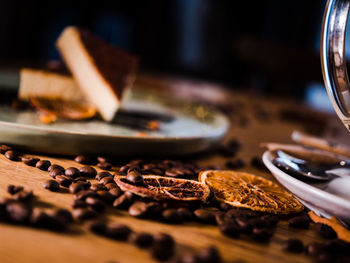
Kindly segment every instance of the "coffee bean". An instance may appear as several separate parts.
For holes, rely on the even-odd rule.
[[[126,174],[129,168],[129,166],[122,166],[121,168],[120,166],[119,173],[122,174]]]
[[[205,209],[196,209],[194,212],[194,214],[201,222],[209,224],[214,224],[215,222],[215,213],[212,212]]]
[[[152,246],[150,251],[153,258],[154,258],[159,261],[164,261],[168,260],[172,258],[174,254],[174,248],[172,247],[164,247],[159,243],[157,243]]]
[[[52,215],[48,214],[43,211],[39,209],[34,209],[32,215],[31,213],[30,221],[33,226],[40,228],[49,229],[55,231],[61,231],[65,229],[66,228],[66,224],[58,218]]]
[[[100,200],[94,197],[87,197],[85,201],[91,208],[98,212],[102,212],[105,208],[105,207],[104,203]]]
[[[265,228],[254,228],[252,231],[253,238],[258,241],[265,242],[269,240],[273,235],[273,231],[269,229]]]
[[[130,216],[141,218],[144,218],[148,216],[148,208],[146,204],[146,203],[138,201],[134,203],[129,207],[128,212]]]
[[[60,190],[60,186],[59,186],[58,182],[57,182],[53,180],[48,180],[43,183],[43,187],[48,190],[54,192],[58,192]]]
[[[48,172],[50,172],[55,169],[61,170],[63,173],[60,174],[64,174],[65,170],[63,167],[57,164],[53,164],[48,167]]]
[[[12,222],[17,223],[23,224],[28,222],[29,218],[31,214],[31,207],[21,202],[15,201],[11,202],[6,205],[6,210],[9,217]]]
[[[106,188],[109,190],[116,188],[120,189],[119,188],[117,184],[113,182],[114,183],[109,183],[105,185],[105,189]]]
[[[97,159],[98,163],[110,163],[110,160],[107,158],[102,156],[98,156]]]
[[[154,242],[164,248],[173,248],[175,244],[175,242],[173,238],[169,235],[165,233],[155,233],[157,234],[153,234],[153,238]]]
[[[106,228],[106,235],[111,238],[114,239],[123,241],[127,240],[132,231],[128,226],[122,224],[114,223],[110,223],[112,224],[108,224]]]
[[[337,238],[337,234],[330,226],[320,223],[316,223],[314,227],[314,228],[318,233],[321,236],[325,238],[329,238],[329,239],[333,238]]]
[[[48,214],[60,221],[64,224],[67,224],[73,222],[73,217],[70,211],[66,209],[58,208],[60,209],[54,209],[49,211]]]
[[[95,211],[87,208],[76,208],[78,209],[74,209],[73,214],[74,218],[78,220],[84,220],[96,218],[98,215]]]
[[[273,215],[265,215],[260,218],[267,224],[264,224],[268,227],[275,227],[277,224],[279,220],[279,218],[277,216]]]
[[[283,245],[283,250],[284,250],[295,253],[301,253],[304,249],[304,247],[303,242],[298,239],[287,239]]]
[[[108,171],[112,169],[112,165],[109,163],[98,163],[97,165],[100,169],[107,170],[108,170]]]
[[[288,222],[290,227],[295,228],[308,229],[309,227],[309,221],[310,221],[308,217],[304,215],[300,216],[297,216],[290,219],[289,220]]]
[[[240,150],[242,146],[240,142],[237,140],[234,139],[232,140],[226,144],[221,146],[219,149],[220,153],[225,156],[230,156],[232,157],[236,155],[239,150]]]
[[[90,187],[84,182],[79,182],[75,183],[72,183],[69,187],[69,191],[73,194],[75,194],[83,190],[85,190]]]
[[[130,197],[128,197],[125,193],[120,196],[121,197],[116,198],[114,202],[113,203],[113,207],[120,209],[128,209],[131,205],[133,202]]]
[[[135,170],[134,170],[130,172],[129,171],[126,177],[127,180],[131,183],[137,185],[142,185],[144,184],[144,180],[143,177],[140,172],[139,172]]]
[[[74,198],[77,200],[81,200],[86,201],[84,200],[88,197],[92,197],[97,198],[98,196],[96,192],[91,190],[81,190],[83,191],[79,191],[76,195],[75,193]]]
[[[97,172],[93,167],[89,166],[85,166],[81,168],[80,167],[80,171],[79,169],[81,176],[82,176],[90,178],[94,178],[97,174]]]
[[[41,160],[37,162],[35,166],[37,168],[44,171],[47,171],[51,164],[52,163],[48,160]]]
[[[334,255],[338,255],[342,254],[345,255],[350,255],[350,243],[340,239],[333,239],[331,240],[327,240],[323,242],[322,246],[323,250],[328,252]]]
[[[182,219],[180,213],[175,209],[165,209],[162,213],[163,220],[168,223],[170,223],[177,224],[182,222]]]
[[[191,221],[193,219],[193,215],[191,211],[187,208],[178,208],[177,210],[181,217],[181,220],[184,221]]]
[[[240,169],[245,167],[246,165],[245,161],[244,161],[241,159],[234,159],[227,161],[225,165],[226,165],[227,168],[232,169]]]
[[[86,224],[87,228],[92,232],[96,234],[103,235],[105,234],[106,230],[106,222],[103,220],[96,219],[94,220],[89,220]]]
[[[232,221],[218,225],[218,228],[220,232],[227,236],[232,237],[234,238],[239,237],[241,231],[239,226],[233,221]]]
[[[139,165],[130,165],[132,164],[128,165],[128,170],[127,168],[126,174],[127,174],[133,171],[140,172],[140,168]]]
[[[1,154],[5,154],[6,152],[7,151],[12,149],[12,147],[5,145],[0,145],[0,152]]]
[[[105,190],[100,190],[96,192],[99,198],[105,202],[109,204],[112,203],[115,199],[117,197],[112,195],[112,194]]]
[[[12,195],[13,195],[23,190],[24,189],[23,186],[8,185],[7,190],[8,193]]]
[[[13,195],[14,200],[21,202],[31,202],[33,200],[34,196],[32,191],[23,190],[19,192],[17,192],[17,193]]]
[[[252,218],[250,219],[249,220],[249,224],[251,224],[253,228],[271,228],[270,224],[266,221],[260,218]],[[242,218],[241,216],[240,218]]]
[[[9,150],[5,152],[4,156],[8,159],[12,161],[19,161],[19,154],[16,152],[12,150]]]
[[[79,155],[75,157],[74,160],[76,162],[82,164],[92,164],[92,162],[91,158],[90,158],[87,156],[81,155]]]
[[[129,242],[130,242],[138,247],[143,248],[147,248],[152,246],[154,241],[152,235],[147,233],[136,233],[134,232],[130,234],[129,238]]]
[[[106,190],[106,188],[103,184],[97,183],[96,184],[92,184],[90,187],[90,190],[95,191]]]
[[[226,203],[220,203],[220,205],[219,205],[221,210],[226,212],[227,211],[232,209],[234,208],[230,205]]]
[[[317,263],[330,263],[334,262],[334,255],[328,254],[330,253],[322,252],[321,253],[317,255],[315,260],[312,262]]]
[[[188,253],[183,255],[180,261],[180,263],[202,263],[202,261],[197,254],[193,253]]]
[[[73,200],[71,204],[71,205],[73,209],[82,208],[86,208],[89,206],[84,202],[86,201],[80,200]]]
[[[108,172],[102,171],[103,172],[99,172],[96,176],[95,179],[99,181],[103,178],[106,177],[112,177],[112,174]]]
[[[211,246],[200,250],[198,254],[198,256],[200,259],[202,263],[220,263],[221,261],[221,257],[219,252],[217,248],[213,246]]]
[[[321,252],[324,248],[324,247],[321,243],[313,242],[308,244],[307,244],[305,248],[306,255],[307,254],[313,256],[315,256],[321,253]]]
[[[74,167],[70,167],[65,170],[65,175],[72,178],[78,178],[80,175],[80,171],[76,168]]]
[[[40,159],[39,158],[29,157],[21,157],[21,161],[25,164],[29,166],[33,166],[33,168]]]
[[[84,177],[76,177],[78,178],[73,178],[73,182],[78,182],[87,183],[88,184],[89,183],[90,184],[89,187],[91,186],[91,183],[87,181],[88,180]]]
[[[253,229],[253,225],[251,224],[249,220],[243,217],[239,217],[235,219],[236,223],[237,223],[241,230],[241,232],[246,233],[244,234],[249,234],[251,233]]]
[[[57,175],[63,175],[64,173],[64,171],[58,168],[54,168],[49,172],[49,176],[50,176],[55,179]]]
[[[56,180],[61,186],[65,187],[69,187],[72,183],[72,179],[69,178],[69,177],[62,175],[58,175],[56,176]]]
[[[102,184],[106,185],[107,184],[111,183],[115,183],[113,177],[103,177],[99,182]]]

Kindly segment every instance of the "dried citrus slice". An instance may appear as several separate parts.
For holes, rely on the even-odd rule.
[[[207,170],[209,171],[204,171],[199,174],[199,180],[209,186],[218,201],[224,202],[236,207],[248,208],[257,211],[279,214],[286,214],[299,212],[304,209],[303,205],[299,202],[290,194],[274,183],[264,178],[247,173],[224,170]]]
[[[209,197],[210,191],[209,187],[204,184],[197,181],[182,179],[173,178],[161,176],[149,175],[143,176],[144,180],[144,184],[140,186],[132,184],[127,180],[126,181],[126,176],[118,176],[118,175],[113,178],[117,184],[122,190],[131,192],[139,196],[152,198],[158,200],[171,200],[169,199],[184,201],[205,201]]]

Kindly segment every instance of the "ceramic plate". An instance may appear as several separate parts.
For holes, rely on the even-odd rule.
[[[129,113],[116,118],[116,123],[107,123],[99,120],[79,121],[68,121],[60,120],[52,124],[44,124],[40,122],[36,113],[32,111],[16,111],[4,106],[0,108],[0,142],[12,145],[17,145],[30,150],[39,152],[70,155],[81,154],[103,154],[124,156],[137,155],[153,156],[191,154],[205,150],[220,141],[229,128],[229,120],[222,114],[202,105],[197,105],[162,94],[156,94],[153,90],[150,94],[146,89],[134,88],[127,93],[123,102],[123,112]],[[140,129],[137,124],[145,121],[139,114],[145,113],[153,119],[154,115],[160,126],[159,130],[155,131]]]
[[[339,218],[349,220],[350,218],[350,176],[338,178],[326,183],[305,183],[293,177],[282,171],[272,163],[274,156],[270,151],[266,151],[263,155],[263,161],[266,166],[280,183],[285,187],[299,200],[307,207],[312,210],[317,214],[328,218],[331,216],[336,216]]]

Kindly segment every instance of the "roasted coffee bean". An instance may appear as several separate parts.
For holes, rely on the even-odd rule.
[[[252,231],[253,238],[258,241],[265,242],[269,240],[273,235],[273,231],[271,229],[263,228],[254,228]]]
[[[241,159],[233,159],[228,161],[227,161],[225,165],[226,165],[227,168],[232,169],[240,169],[245,167],[246,165],[245,161]]]
[[[150,218],[151,217],[155,218],[159,218],[160,217],[163,210],[163,208],[161,204],[157,202],[149,202],[148,204],[147,202],[147,207]]]
[[[73,209],[82,208],[86,208],[89,206],[84,202],[86,201],[80,200],[73,200],[71,204],[71,205]]]
[[[180,213],[175,209],[165,209],[162,213],[162,217],[165,222],[170,223],[177,224],[182,222],[182,219]]]
[[[188,253],[184,254],[181,258],[180,263],[202,263],[202,261],[197,254],[193,253]]]
[[[121,197],[116,198],[114,202],[113,203],[113,207],[120,209],[128,209],[131,205],[133,202],[131,198],[126,195],[125,193],[120,196]]]
[[[242,232],[246,234],[250,234],[251,233],[253,229],[253,225],[249,222],[251,221],[246,219],[247,218],[241,217],[239,217],[235,219],[236,222],[240,228]]]
[[[112,177],[112,174],[108,172],[102,171],[103,172],[99,172],[96,176],[95,179],[99,181],[103,178],[106,177]]]
[[[48,180],[43,183],[43,187],[48,190],[54,192],[58,192],[60,189],[59,183],[53,180]]]
[[[318,233],[321,236],[325,238],[329,238],[329,239],[333,238],[337,238],[337,234],[330,226],[320,223],[316,223],[314,227],[314,228]]]
[[[105,188],[109,190],[116,188],[119,188],[117,184],[115,183],[109,183],[105,185]]]
[[[13,195],[23,190],[24,189],[23,186],[8,185],[7,190],[8,193],[12,195]]]
[[[322,246],[324,251],[326,251],[334,255],[338,255],[341,254],[346,255],[350,255],[350,243],[340,239],[333,239],[331,240],[327,240],[323,242]]]
[[[160,245],[161,247],[166,248],[174,248],[175,242],[173,238],[169,235],[165,233],[155,233],[157,234],[153,234],[153,239],[155,243]]]
[[[229,220],[234,220],[232,219],[228,217],[227,217],[225,213],[220,211],[221,212],[216,212],[215,215],[216,224],[219,225],[224,224]]]
[[[167,169],[165,172],[165,176],[169,177],[178,178],[184,177],[184,175],[182,171],[176,168],[170,168],[172,169]]]
[[[277,224],[279,220],[279,218],[277,216],[273,215],[265,215],[260,218],[265,222],[267,223],[265,225],[269,227],[275,227]]]
[[[86,208],[76,208],[78,209],[74,209],[73,214],[74,218],[78,220],[84,220],[96,218],[98,215],[94,210]]]
[[[233,222],[235,221],[232,221],[218,225],[218,228],[220,232],[227,236],[232,237],[234,238],[239,237],[241,230],[237,223]]]
[[[225,156],[232,156],[232,157],[236,155],[239,150],[240,150],[242,146],[240,142],[237,140],[234,139],[232,140],[226,144],[221,146],[219,149],[220,153]]]
[[[72,178],[78,178],[80,176],[80,172],[79,169],[78,169],[74,167],[70,167],[65,170],[65,175]]]
[[[103,177],[99,182],[102,184],[106,185],[110,183],[115,183],[113,177]]]
[[[129,171],[126,177],[127,180],[131,183],[137,185],[142,185],[144,184],[144,180],[143,177],[140,172],[139,172],[135,170],[134,170],[130,172]]]
[[[9,150],[5,152],[4,156],[8,159],[12,161],[19,161],[19,154],[16,152],[12,150]]]
[[[198,254],[198,256],[200,259],[202,263],[220,263],[221,261],[220,253],[219,252],[217,248],[213,246],[211,246],[200,250]]]
[[[107,170],[108,170],[108,171],[112,169],[112,165],[109,163],[98,163],[97,165],[100,169]]]
[[[128,226],[122,224],[114,223],[110,223],[112,224],[108,224],[106,228],[106,235],[111,238],[114,239],[123,241],[127,240],[132,231]]]
[[[21,161],[25,164],[29,166],[33,166],[33,168],[40,159],[39,158],[29,157],[21,157]]]
[[[89,187],[91,186],[91,183],[87,181],[88,180],[84,177],[76,177],[78,178],[74,178],[73,181],[76,182],[80,182],[89,183],[90,184]]]
[[[106,222],[104,220],[94,219],[96,220],[91,220],[87,222],[86,223],[87,228],[92,232],[96,234],[103,235],[105,234],[106,230]]]
[[[99,156],[97,158],[98,163],[110,163],[110,161],[107,157]]]
[[[51,166],[51,162],[48,160],[41,160],[37,162],[35,166],[37,168],[44,171],[47,171],[50,166]]]
[[[79,169],[81,176],[82,176],[90,178],[94,178],[97,174],[97,172],[93,167],[89,166],[85,166],[81,168],[80,167],[80,171]]]
[[[100,190],[96,192],[99,198],[104,201],[104,202],[109,204],[113,202],[116,198],[116,196],[114,196],[111,194],[106,190]]]
[[[334,255],[332,255],[326,252],[321,252],[321,253],[317,255],[315,260],[312,262],[319,263],[330,263],[334,262]]]
[[[88,189],[90,186],[84,182],[75,182],[77,183],[72,183],[69,187],[69,191],[73,194],[75,194],[81,191]]]
[[[227,211],[232,209],[234,208],[230,205],[226,203],[220,203],[220,205],[219,205],[221,210],[226,212]]]
[[[31,202],[33,200],[34,196],[32,191],[23,190],[19,192],[17,192],[17,193],[13,195],[13,199],[17,201],[24,202]]]
[[[242,218],[250,219],[257,218],[259,216],[256,212],[248,210],[240,209],[230,209],[230,210],[226,212],[226,215],[231,218],[241,217]]]
[[[148,164],[143,164],[142,169],[146,170],[150,170],[156,168],[156,165],[153,163],[146,163]]]
[[[161,244],[157,243],[152,246],[150,251],[152,257],[159,261],[165,261],[171,259],[174,255],[174,248],[172,247],[163,247]]]
[[[73,217],[70,211],[66,209],[58,208],[60,209],[53,209],[48,212],[48,214],[60,221],[64,224],[67,224],[73,222]]]
[[[53,168],[53,170],[52,168],[50,172],[49,170],[49,174],[52,178],[56,178],[57,175],[64,175],[64,170],[62,170],[58,168]]]
[[[193,218],[193,213],[187,208],[178,208],[177,210],[181,217],[181,220],[184,221],[191,221]]]
[[[194,214],[199,220],[200,221],[204,223],[210,224],[214,224],[215,222],[215,213],[211,211],[209,211],[205,209],[196,209],[194,212]]]
[[[295,253],[299,253],[303,252],[304,248],[303,242],[301,240],[297,239],[289,239],[285,241],[283,245],[283,250],[284,250]]]
[[[129,166],[125,166],[127,165],[120,167],[119,172],[119,173],[124,174],[126,174],[129,168]]]
[[[143,248],[147,248],[152,246],[154,241],[152,235],[147,233],[138,233],[134,232],[130,234],[129,238],[129,242],[130,242],[138,247]]]
[[[269,223],[266,221],[260,218],[251,218],[250,220],[249,218],[249,223],[251,224],[253,228],[269,228],[271,227]],[[242,218],[241,216],[240,218]]]
[[[90,187],[90,190],[95,191],[106,190],[106,187],[102,184],[98,183],[94,183],[96,184],[92,184]]]
[[[74,160],[76,162],[82,164],[92,164],[92,161],[90,157],[82,155],[79,155],[75,157]]]
[[[78,200],[83,200],[84,202],[86,198],[89,197],[98,197],[97,193],[95,191],[89,190],[81,190],[83,191],[79,191],[76,195],[75,193],[74,198]]]
[[[156,168],[149,170],[149,172],[150,174],[162,176],[164,173],[162,170]]]
[[[147,204],[143,202],[137,201],[130,206],[128,210],[129,215],[134,216],[132,217],[144,218],[148,216],[148,209]]]
[[[131,165],[131,163],[128,167],[126,174],[127,173],[131,173],[129,172],[135,171],[140,172],[140,168],[139,165]]]
[[[321,252],[324,248],[324,247],[321,243],[313,242],[308,244],[307,244],[305,248],[306,255],[307,254],[313,256],[315,256],[321,253]]]
[[[304,215],[300,216],[297,216],[290,219],[289,220],[288,222],[290,227],[295,228],[308,229],[310,224],[309,221],[310,221],[308,217]]]
[[[12,147],[5,145],[0,145],[0,152],[1,154],[5,154],[6,152],[7,151],[12,149]]]
[[[102,212],[105,208],[105,204],[102,201],[97,198],[93,197],[87,197],[85,201],[91,208],[98,212]]]
[[[48,167],[48,172],[50,172],[54,169],[58,169],[64,172],[62,173],[64,174],[65,169],[61,166],[57,164],[53,164]]]
[[[66,176],[62,175],[58,175],[56,176],[56,180],[61,186],[65,187],[69,187],[72,183],[72,179]]]
[[[12,222],[16,223],[23,224],[27,223],[31,214],[31,207],[21,202],[16,201],[12,201],[6,205],[6,210],[9,217]]]
[[[55,231],[61,231],[65,229],[66,228],[66,224],[61,219],[49,214],[45,213],[46,212],[39,210],[41,209],[34,209],[32,215],[31,213],[30,222],[33,226],[40,228],[49,229]]]

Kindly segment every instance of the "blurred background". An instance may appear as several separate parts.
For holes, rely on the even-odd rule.
[[[330,106],[323,84],[319,54],[321,24],[326,0],[297,0],[293,1],[267,0],[236,1],[228,0],[168,0],[138,1],[134,0],[122,1],[86,1],[83,5],[72,1],[24,1],[2,0],[0,4],[0,58],[2,67],[31,65],[43,61],[60,59],[53,43],[66,25],[77,25],[88,29],[104,39],[137,55],[140,59],[140,66],[142,71],[213,81],[224,84],[234,89],[249,89],[260,94],[294,97],[309,101],[313,105],[324,110],[329,110]]]

